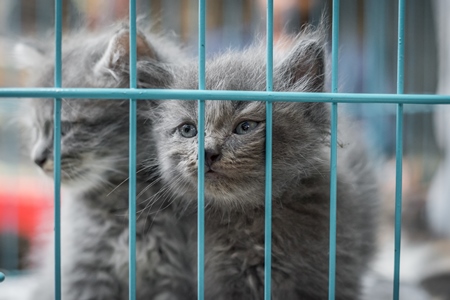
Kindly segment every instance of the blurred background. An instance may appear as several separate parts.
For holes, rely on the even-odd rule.
[[[401,274],[401,294],[403,299],[450,299],[450,217],[450,189],[450,163],[447,153],[450,148],[450,113],[446,106],[418,105],[404,105],[403,224]],[[14,116],[20,114],[20,99],[2,99],[0,101],[0,271],[11,275],[22,272],[31,267],[26,258],[31,248],[35,247],[43,218],[47,220],[52,211],[52,182],[42,177],[22,149],[18,127],[14,122]],[[385,0],[341,0],[339,59],[339,91],[355,93],[396,93],[397,45],[397,1]],[[382,104],[341,104],[340,111],[353,117],[366,138],[381,183],[383,204],[379,252],[367,280],[367,289],[371,299],[388,299],[392,293],[394,200],[395,184],[395,119],[396,105]],[[408,0],[406,6],[405,94],[449,94],[450,46],[450,22],[445,14],[450,11],[449,0]],[[14,43],[24,38],[35,38],[53,44],[54,0],[1,0],[0,5],[0,87],[24,87],[25,74],[12,65],[10,54]],[[265,35],[265,0],[207,0],[207,30],[206,51],[208,57],[229,48],[242,49]],[[169,34],[183,44],[193,57],[197,56],[198,6],[197,0],[137,0],[138,13],[144,15],[156,31]],[[100,30],[128,17],[128,0],[65,0],[64,5],[64,34],[83,27]],[[327,18],[331,18],[331,0],[274,0],[274,43],[298,33],[305,24],[318,24],[324,12]]]

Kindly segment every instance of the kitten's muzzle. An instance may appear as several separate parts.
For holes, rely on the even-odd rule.
[[[47,160],[47,158],[45,157],[37,157],[39,158],[35,158],[34,161],[35,164],[42,168]]]
[[[49,152],[45,151],[44,152],[38,155],[34,158],[34,163],[40,167],[40,168],[44,168],[44,166],[48,160],[48,153]]]
[[[53,176],[54,166],[53,160],[51,159],[46,159],[41,162],[38,162],[41,164],[37,164],[39,163],[35,161],[36,164],[43,170],[45,174],[51,177]]]
[[[212,169],[212,165],[217,161],[220,160],[221,156],[222,156],[220,152],[216,150],[212,149],[205,149],[205,161],[208,168],[210,170]]]

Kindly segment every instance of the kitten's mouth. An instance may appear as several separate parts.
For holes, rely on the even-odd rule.
[[[61,182],[66,184],[74,181],[79,178],[83,177],[87,172],[88,174],[87,170],[80,170],[77,172],[71,172],[70,174],[65,171],[61,169],[60,176],[60,178]],[[41,168],[46,176],[51,177],[49,178],[54,178],[54,172],[53,167],[49,167],[45,168]]]
[[[205,165],[205,174],[206,174],[210,173],[208,174],[215,173],[216,173],[215,170],[214,170],[210,167],[207,165]]]
[[[213,179],[213,178],[215,179],[223,176],[222,175],[220,172],[218,172],[207,166],[205,166],[205,178],[209,178]]]
[[[211,170],[205,173],[205,179],[213,180],[214,179],[218,179],[222,177],[220,174],[214,171]]]

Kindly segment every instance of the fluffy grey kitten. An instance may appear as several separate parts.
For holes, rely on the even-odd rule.
[[[128,299],[128,202],[129,104],[128,100],[63,99],[61,117],[61,176],[64,193],[62,201],[62,297],[67,300]],[[192,276],[179,272],[178,268],[186,269],[182,256],[174,256],[175,251],[185,239],[159,189],[159,181],[155,174],[152,143],[143,139],[147,126],[152,122],[139,112],[151,105],[148,101],[138,101],[137,130],[137,193],[138,211],[136,252],[137,260],[137,299],[171,299],[179,294],[189,295],[191,285],[187,284]],[[116,32],[109,32],[96,35],[85,33],[70,37],[63,44],[63,62],[62,77],[63,87],[120,88],[129,87],[129,30],[124,27]],[[174,66],[181,64],[182,57],[180,48],[155,35],[137,33],[137,71],[139,88],[166,88],[173,81]],[[32,159],[48,176],[53,177],[53,99],[30,99],[27,107],[29,112],[27,120],[33,133],[29,138]],[[38,272],[33,289],[28,299],[54,300],[53,289],[53,250],[51,245],[43,254],[37,256]],[[41,87],[53,87],[53,55],[42,54],[32,49],[32,58],[41,57],[35,63],[39,65],[37,80],[34,85]],[[27,49],[19,49],[23,54]]]
[[[205,263],[205,299],[263,299],[264,271],[264,206],[266,111],[264,102],[232,101],[206,101],[205,132],[205,196],[206,206]],[[273,108],[272,273],[272,299],[326,299],[328,294],[330,172],[330,113],[325,103],[275,102]],[[338,150],[336,299],[359,299],[361,292],[361,279],[374,252],[377,192],[375,182],[364,153],[355,137],[345,128],[339,138],[342,148]],[[184,221],[190,224],[190,252],[196,255],[196,243],[197,155],[197,101],[163,101],[156,112],[154,129],[161,175],[164,182],[185,206]],[[325,46],[323,33],[310,31],[298,36],[291,50],[275,58],[274,79],[274,91],[323,92],[326,69]],[[206,62],[206,89],[265,91],[265,49],[257,46],[242,52],[228,52]],[[177,72],[174,88],[197,89],[198,67],[193,64]]]

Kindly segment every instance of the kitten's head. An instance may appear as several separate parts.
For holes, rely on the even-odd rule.
[[[205,195],[208,205],[230,208],[239,208],[264,205],[266,115],[266,102],[230,101],[206,101],[205,114]],[[292,181],[307,177],[314,173],[322,172],[323,154],[328,137],[329,113],[325,103],[287,103],[273,103],[273,193],[274,199],[281,196]],[[174,101],[163,101],[157,111],[158,117],[155,123],[154,131],[157,136],[157,148],[162,177],[174,192],[187,198],[196,199],[197,187],[197,150],[198,146],[197,117],[197,101]],[[277,57],[274,69],[274,91],[319,92],[323,90],[325,73],[325,44],[321,35],[311,33],[299,37],[290,52],[283,57]],[[231,52],[206,62],[207,89],[228,90],[254,90],[261,91],[265,89],[265,53],[263,47],[249,49],[241,53]],[[197,68],[193,66],[175,80],[175,88],[193,89],[197,88]]]
[[[61,172],[63,185],[83,190],[98,187],[105,183],[115,185],[128,178],[129,128],[129,102],[125,100],[75,99],[62,99],[61,118]],[[129,86],[129,31],[123,27],[120,31],[97,36],[86,34],[70,38],[63,43],[62,66],[62,87],[109,88],[121,88]],[[29,131],[28,140],[32,160],[49,176],[53,176],[53,99],[29,99],[27,103],[26,123]],[[161,49],[152,45],[147,37],[139,33],[137,37],[137,71],[139,88],[165,88],[172,82],[173,78],[163,54],[160,54]],[[53,87],[53,78],[54,66],[52,62],[53,55],[41,54],[35,50],[35,55],[41,55],[41,60],[35,63],[39,66],[33,70],[37,78],[34,85],[40,87]],[[151,159],[148,153],[152,152],[151,143],[142,142],[147,118],[140,113],[143,107],[150,105],[149,102],[139,100],[138,104],[137,127],[138,127],[137,164],[139,169],[143,162],[145,153],[147,159]],[[146,150],[142,150],[145,144]]]

